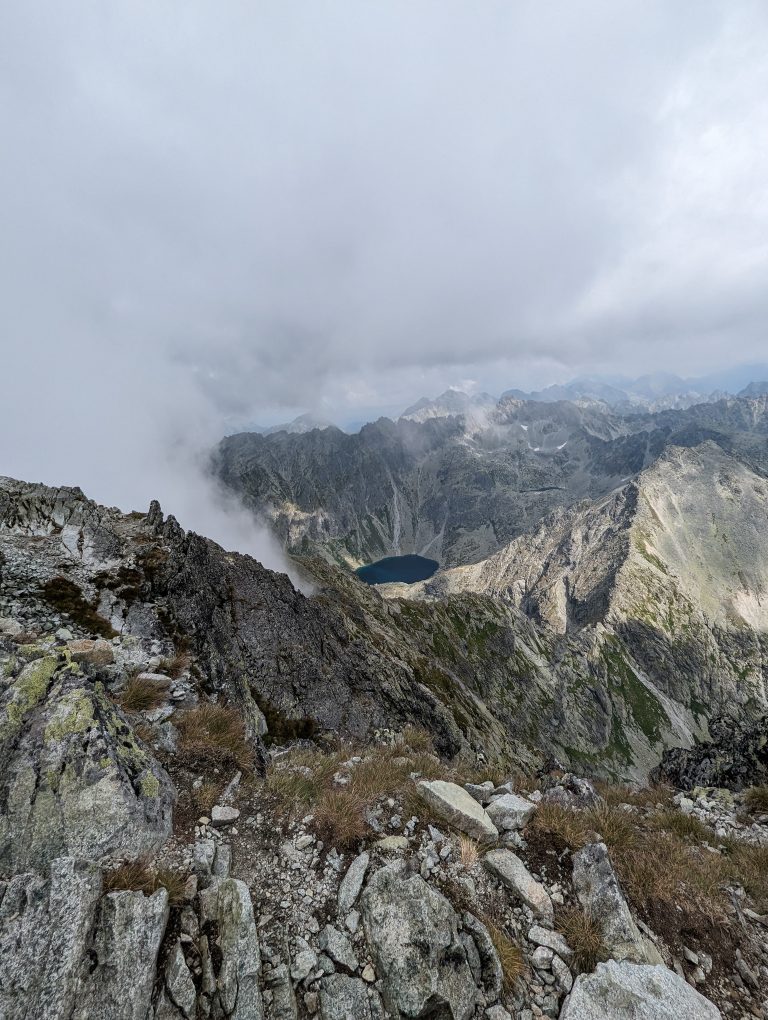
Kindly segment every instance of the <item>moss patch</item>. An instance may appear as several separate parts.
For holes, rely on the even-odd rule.
[[[58,658],[54,656],[45,656],[27,664],[13,685],[14,695],[7,708],[8,725],[3,729],[15,729],[20,723],[23,717],[43,699],[47,691],[51,679],[59,664]]]
[[[60,612],[66,615],[75,623],[88,632],[97,634],[105,638],[113,638],[116,633],[109,622],[96,611],[96,601],[90,602],[85,599],[81,590],[74,582],[64,577],[60,576],[47,581],[40,590],[40,598]]]
[[[68,692],[62,696],[57,705],[52,719],[45,728],[43,740],[47,743],[56,742],[71,734],[86,732],[94,725],[94,709],[93,702],[87,691],[81,688],[77,688]]]

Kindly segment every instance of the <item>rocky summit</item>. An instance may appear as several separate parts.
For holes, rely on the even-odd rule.
[[[610,491],[549,510],[525,539],[512,536],[488,557],[464,562],[410,588],[367,586],[311,542],[295,560],[308,594],[252,559],[183,529],[155,503],[139,514],[98,506],[78,490],[0,479],[0,1009],[3,1020],[114,1017],[135,1020],[419,1020],[532,1020],[538,1018],[768,1017],[768,793],[765,750],[765,483],[757,461],[712,439],[697,445],[672,445]],[[331,429],[259,439],[274,451],[287,442],[341,442]],[[451,431],[456,421],[427,415],[396,428]]]

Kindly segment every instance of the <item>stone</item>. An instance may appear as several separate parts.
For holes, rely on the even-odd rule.
[[[355,973],[358,967],[358,962],[349,939],[342,932],[330,925],[326,925],[319,937],[318,943],[320,947],[336,965],[349,973]]]
[[[407,850],[409,846],[409,841],[405,836],[399,835],[391,835],[378,840],[372,845],[378,850],[384,852],[393,852]]]
[[[164,975],[165,986],[168,996],[172,1003],[180,1008],[185,1018],[195,1018],[197,994],[194,982],[185,960],[181,942],[177,940],[165,964]]]
[[[718,1008],[672,971],[662,965],[640,965],[612,960],[598,965],[594,973],[577,977],[570,995],[564,1004],[560,1016],[561,1020],[723,1020]]]
[[[600,797],[592,784],[587,780],[576,776],[571,773],[566,773],[559,781],[557,785],[545,791],[542,795],[542,803],[553,803],[569,808],[586,808],[598,805]]]
[[[360,892],[370,860],[370,856],[367,852],[363,852],[353,860],[339,886],[337,901],[339,917],[348,914],[354,905]]]
[[[165,842],[171,830],[174,790],[168,775],[137,739],[99,683],[94,685],[61,656],[47,656],[30,662],[0,697],[0,742],[3,752],[4,809],[0,817],[0,870],[10,873],[32,870],[45,874],[53,859],[69,856],[106,863],[114,859],[129,860],[153,855]]]
[[[464,784],[464,788],[476,801],[482,805],[487,804],[493,794],[494,788],[494,784],[489,780],[479,784],[474,784],[470,783]]]
[[[371,1010],[371,1004],[365,984],[360,979],[341,974],[333,974],[323,978],[319,995],[321,1020],[375,1020]]]
[[[216,805],[212,808],[211,817],[211,823],[213,826],[220,827],[232,824],[239,818],[240,814],[239,809],[226,805]]]
[[[12,618],[8,617],[0,617],[0,636],[5,637],[14,637],[23,632],[24,628],[19,622]]]
[[[468,1020],[474,1013],[476,988],[466,954],[458,933],[458,919],[449,901],[417,875],[409,872],[405,861],[398,860],[379,869],[368,882],[361,899],[364,928],[380,981],[385,1008],[395,1016],[417,1017],[441,1011],[455,1020]]]
[[[509,793],[504,795],[492,798],[486,808],[487,814],[499,831],[510,831],[522,829],[529,821],[536,809],[535,805],[526,799],[513,793]]]
[[[290,969],[291,976],[294,981],[298,983],[306,979],[318,965],[318,956],[312,949],[308,948],[300,951],[294,955]]]
[[[265,997],[271,995],[271,1006],[270,1010],[271,1020],[298,1020],[298,1011],[295,993],[288,969],[285,963],[280,962],[274,965],[266,977],[267,988]]]
[[[32,874],[18,874],[6,883],[0,901],[0,1017],[8,1020],[69,1020],[77,1002],[78,977],[89,948],[102,890],[101,870],[93,864],[62,858],[51,862],[49,879]]]
[[[571,990],[573,983],[573,978],[570,970],[568,966],[556,953],[552,958],[551,963],[551,969],[556,981],[557,988],[561,993],[566,994]]]
[[[108,894],[101,902],[98,921],[89,955],[88,975],[80,984],[72,1020],[88,1020],[95,1016],[121,1016],[128,1020],[144,1020],[150,1008],[158,953],[169,916],[168,896],[165,889],[160,889],[148,897],[141,892],[123,891]]]
[[[573,879],[574,889],[583,909],[600,924],[605,950],[615,960],[626,960],[637,963],[657,964],[664,962],[652,942],[641,934],[633,919],[604,843],[596,843],[587,845],[573,857]]]
[[[114,661],[114,650],[110,642],[102,639],[93,640],[89,639],[82,639],[68,642],[67,647],[73,660],[78,663],[90,665],[96,667],[111,665]]]
[[[549,970],[554,954],[552,950],[543,946],[538,946],[531,956],[531,963],[536,969],[543,970]]]
[[[232,853],[229,845],[217,845],[212,870],[212,875],[218,878],[227,878],[230,874]]]
[[[65,643],[73,640],[74,636],[72,632],[68,629],[63,627],[59,628],[55,631],[55,637],[57,641],[60,641]]]
[[[506,848],[488,852],[484,858],[484,865],[489,872],[501,881],[504,886],[531,909],[535,915],[551,926],[554,921],[554,911],[550,897],[543,885],[535,880],[519,857]]]
[[[193,850],[192,865],[199,884],[202,888],[206,888],[210,883],[212,875],[212,871],[216,853],[216,846],[213,839],[202,839],[195,842]]]
[[[439,816],[459,830],[479,840],[497,840],[498,830],[480,804],[465,790],[457,784],[440,780],[419,782],[416,788],[419,795]]]
[[[500,1004],[496,1004],[486,1009],[484,1013],[486,1020],[512,1020],[511,1016],[507,1010]]]
[[[573,952],[564,938],[561,934],[542,927],[538,925],[533,925],[528,932],[528,939],[537,945],[549,948],[567,963],[573,958]]]
[[[214,982],[218,1004],[223,1014],[236,1020],[262,1020],[264,1015],[260,986],[261,958],[250,893],[244,882],[227,877],[212,884],[199,895],[202,926],[213,920],[218,930],[217,944],[219,955],[218,977]]]
[[[487,1001],[494,1001],[501,996],[503,984],[503,971],[499,957],[489,932],[485,925],[470,912],[465,912],[463,916],[464,929],[470,935],[475,946],[480,960],[480,979]]]

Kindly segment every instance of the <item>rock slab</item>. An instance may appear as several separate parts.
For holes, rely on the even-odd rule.
[[[373,957],[386,1009],[394,1016],[414,1017],[444,1016],[459,1020],[467,1020],[474,1015],[476,987],[465,949],[458,932],[458,918],[450,902],[415,873],[409,873],[405,861],[399,860],[378,870],[366,886],[361,901],[365,932]]]
[[[578,977],[560,1015],[560,1020],[722,1020],[722,1015],[718,1008],[672,971],[662,965],[644,966],[625,962],[610,961],[598,965],[594,973]]]
[[[417,791],[421,798],[442,818],[459,830],[479,840],[497,840],[498,830],[482,806],[465,790],[457,784],[440,780],[418,782]]]
[[[582,908],[600,923],[605,948],[614,960],[627,960],[637,963],[658,964],[663,962],[659,952],[652,943],[641,934],[634,921],[609,857],[605,843],[588,844],[573,857],[573,876],[574,888]]]
[[[502,882],[505,887],[530,908],[535,915],[551,927],[554,922],[554,911],[550,897],[545,888],[533,878],[521,859],[507,849],[492,850],[484,856],[484,864],[488,871]]]

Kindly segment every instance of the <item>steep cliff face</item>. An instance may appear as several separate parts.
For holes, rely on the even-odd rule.
[[[482,563],[446,571],[413,591],[433,596],[472,592],[506,600],[556,633],[592,637],[607,659],[616,683],[646,700],[649,730],[656,722],[697,732],[710,716],[725,712],[746,720],[765,710],[768,687],[768,481],[709,442],[693,449],[671,448],[635,480],[600,501],[555,513],[531,536],[519,539]]]
[[[267,517],[288,547],[296,553],[318,553],[333,562],[354,566],[396,553],[423,553],[450,567],[479,562],[521,535],[531,533],[552,510],[605,496],[656,460],[669,445],[696,446],[709,439],[754,468],[768,470],[768,399],[764,396],[726,400],[675,411],[621,413],[602,404],[540,403],[507,397],[494,406],[420,421],[382,419],[349,436],[333,428],[298,436],[241,434],[222,441],[215,460],[217,474],[255,511]]]
[[[585,631],[561,635],[538,624],[508,600],[468,591],[437,601],[390,600],[318,558],[305,563],[317,586],[310,598],[295,590],[286,577],[181,529],[154,505],[148,515],[126,515],[94,505],[78,490],[57,490],[6,481],[2,488],[3,601],[10,617],[26,613],[34,620],[52,611],[46,599],[65,597],[63,611],[120,636],[122,658],[112,669],[118,684],[136,645],[153,641],[163,656],[181,648],[193,654],[199,671],[198,689],[237,705],[257,746],[267,727],[275,734],[323,732],[361,738],[414,723],[430,730],[440,751],[527,765],[545,755],[589,763],[600,772],[625,776],[644,775],[666,747],[691,744],[696,720],[672,706],[637,718],[622,688],[614,683],[610,649],[599,634]],[[639,688],[634,699],[644,708],[648,696]]]
[[[97,625],[119,635],[123,658],[112,668],[117,677],[130,663],[134,645],[153,641],[164,656],[182,648],[194,656],[199,672],[198,689],[237,704],[255,741],[269,728],[275,733],[325,732],[363,738],[380,729],[397,730],[414,723],[430,730],[440,751],[526,765],[547,754],[569,761],[589,761],[596,770],[623,776],[644,775],[666,747],[690,744],[698,728],[692,715],[679,712],[673,699],[657,710],[655,693],[650,723],[632,704],[613,677],[612,651],[601,633],[585,630],[559,634],[495,595],[465,592],[437,601],[391,600],[319,559],[304,562],[317,587],[310,598],[295,590],[286,577],[269,571],[248,557],[226,552],[212,542],[182,530],[155,505],[148,515],[122,515],[89,502],[79,490],[57,490],[6,481],[2,487],[0,542],[4,557],[1,597],[9,616],[51,614],[47,599],[65,593],[63,620],[69,610],[91,627]],[[643,709],[649,696],[641,686],[633,696]]]

